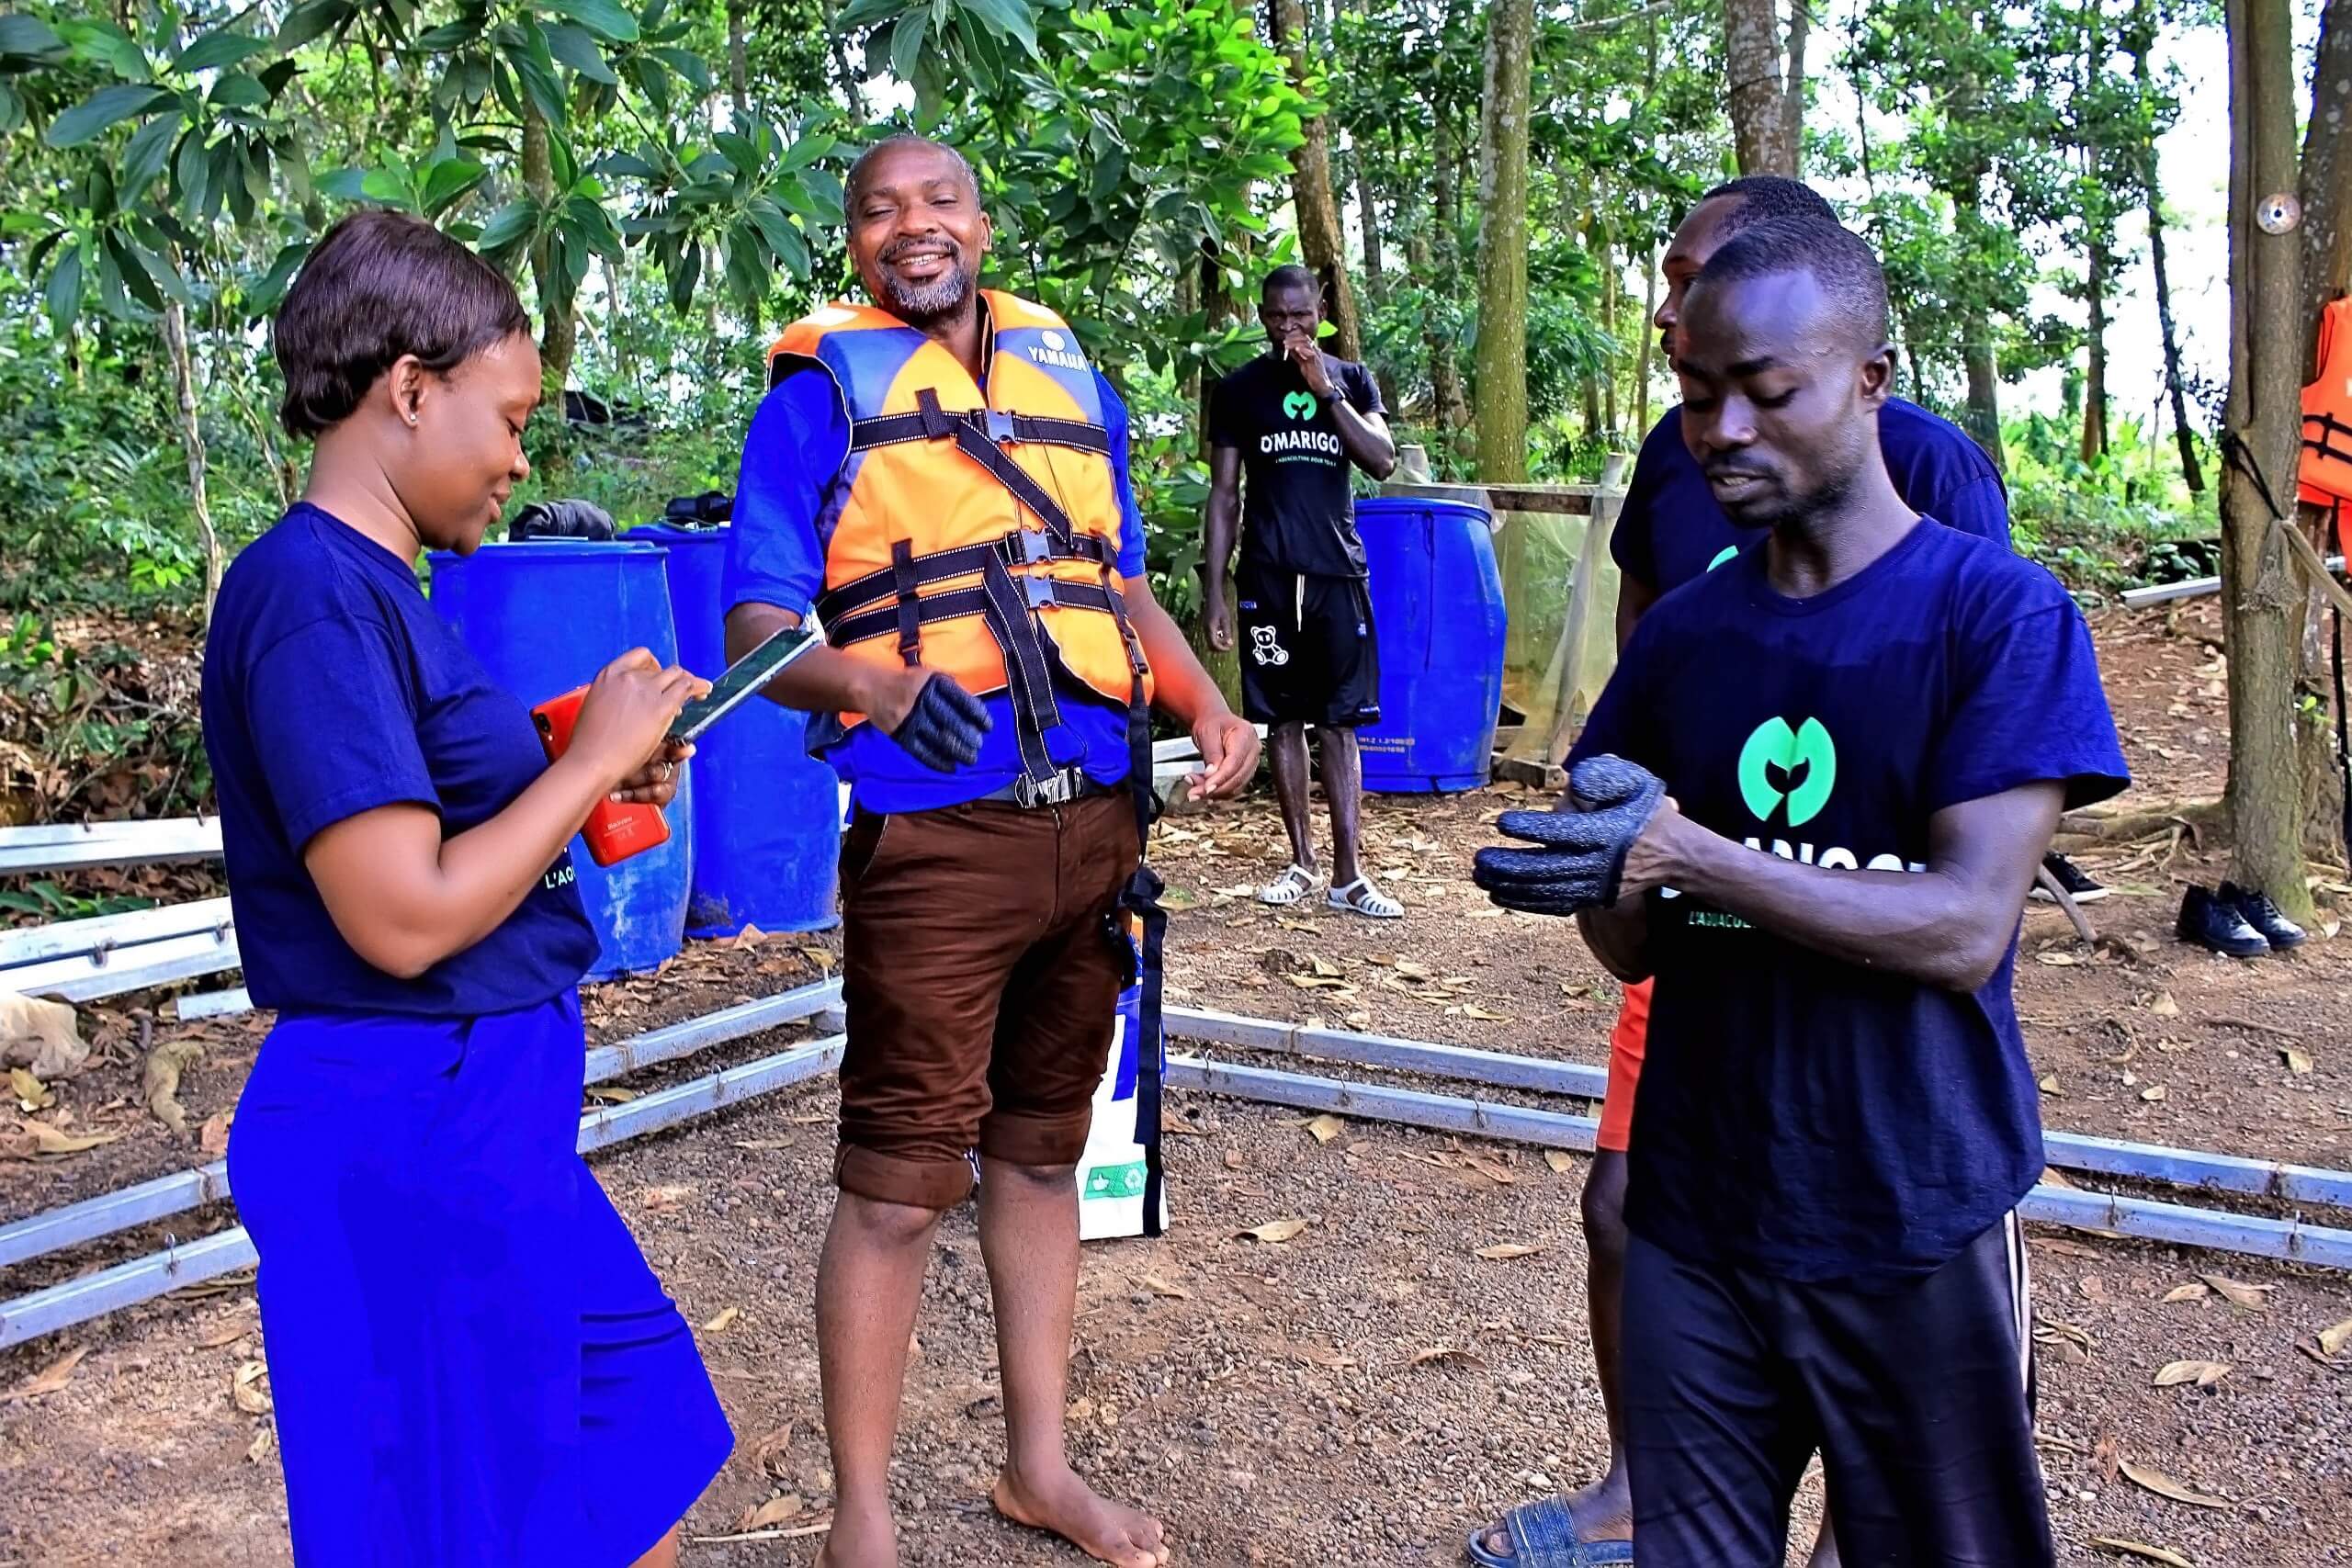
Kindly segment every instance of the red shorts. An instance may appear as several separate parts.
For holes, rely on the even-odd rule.
[[[1596,1140],[1598,1150],[1625,1153],[1629,1148],[1635,1095],[1645,1054],[1654,981],[1646,980],[1625,987],[1620,1015],[1611,1032],[1608,1083]]]

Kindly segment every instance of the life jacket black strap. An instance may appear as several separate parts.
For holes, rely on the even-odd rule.
[[[917,393],[919,408],[915,413],[891,417],[910,422],[922,434],[906,439],[952,439],[956,447],[990,473],[1025,508],[1035,515],[1057,542],[1068,547],[1080,532],[1057,500],[1015,461],[991,432],[1012,440],[1014,422],[1021,417],[998,411],[983,411],[985,417],[976,423],[972,417],[944,410],[933,389],[926,388]],[[1001,428],[994,422],[1005,422]]]
[[[852,422],[850,450],[854,453],[888,446],[936,439],[952,433],[952,426],[941,423],[941,417],[976,429],[984,438],[997,444],[1047,444],[1097,456],[1109,456],[1110,443],[1107,428],[1086,422],[988,410],[933,413],[928,408],[910,412],[880,416]]]
[[[900,539],[893,542],[891,576],[896,603],[892,619],[899,633],[898,650],[905,666],[912,667],[920,663],[921,600],[918,592],[920,581],[910,541]]]
[[[1023,528],[994,540],[942,550],[911,558],[918,588],[978,573],[993,558],[1016,569],[1065,560],[1083,560],[1101,567],[1115,562],[1116,547],[1110,540],[1094,534],[1079,534],[1067,546],[1043,531]],[[817,614],[829,626],[898,595],[903,584],[893,545],[893,566],[870,571],[820,595],[816,604]]]
[[[1117,615],[1116,592],[1091,583],[1018,577],[1012,581],[1024,606],[1054,605]],[[837,618],[823,616],[828,640],[835,647],[845,647],[899,632],[903,652],[905,603]],[[979,585],[921,597],[914,602],[916,620],[925,625],[989,613],[993,602],[984,582]]]
[[[2302,413],[2301,446],[2307,453],[2323,460],[2332,461],[2352,467],[2352,425],[2338,419],[2329,411]],[[2344,486],[2339,479],[2335,483],[2317,486],[2340,495]]]

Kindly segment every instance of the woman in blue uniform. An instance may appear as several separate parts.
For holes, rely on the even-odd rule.
[[[337,224],[301,269],[274,325],[288,431],[316,441],[305,497],[229,570],[209,631],[201,696],[243,959],[254,1002],[279,1012],[239,1104],[229,1157],[236,1201],[260,1256],[258,1287],[298,1564],[432,1568],[673,1563],[677,1522],[725,1461],[732,1438],[689,1331],[575,1149],[585,1057],[576,983],[599,949],[575,887],[568,843],[599,797],[667,801],[680,757],[663,733],[696,682],[639,649],[598,674],[566,757],[548,765],[522,702],[495,686],[420,592],[413,564],[424,548],[472,551],[527,470],[520,436],[540,397],[541,368],[519,300],[503,276],[425,222],[371,212]]]

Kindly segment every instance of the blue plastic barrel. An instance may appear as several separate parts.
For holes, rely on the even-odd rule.
[[[592,680],[605,664],[633,647],[645,646],[666,664],[678,661],[678,649],[662,547],[646,544],[536,540],[484,545],[468,558],[438,551],[432,555],[432,601],[499,684],[530,705]],[[672,837],[666,843],[606,868],[598,866],[576,840],[573,856],[583,902],[602,941],[602,953],[588,977],[599,980],[655,968],[681,950],[692,857],[692,791],[682,779],[677,800],[666,809]]]
[[[1359,730],[1364,788],[1391,794],[1469,790],[1487,783],[1502,685],[1508,617],[1487,512],[1466,502],[1408,497],[1379,497],[1358,502],[1354,516],[1365,547],[1380,668],[1381,722]]]
[[[769,931],[821,930],[836,924],[836,875],[842,827],[838,775],[830,765],[807,754],[807,716],[754,697],[707,730],[687,770],[695,777],[694,855],[685,930],[696,938],[730,935],[749,924]],[[684,528],[662,523],[634,529],[626,537],[664,546],[682,662],[695,673],[713,679],[726,667],[721,583],[729,530]]]

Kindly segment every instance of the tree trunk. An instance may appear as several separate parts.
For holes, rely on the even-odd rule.
[[[1615,449],[1621,429],[1617,378],[1618,355],[1614,344],[1619,328],[1620,282],[1613,221],[1603,226],[1600,233],[1602,271],[1602,310],[1604,330],[1611,335],[1611,346],[1603,359],[1604,434],[1610,449]]]
[[[1440,112],[1434,171],[1436,184],[1431,205],[1431,226],[1435,235],[1435,288],[1448,298],[1460,299],[1461,270],[1458,251],[1458,149],[1451,115]],[[1432,393],[1442,428],[1457,432],[1471,425],[1471,414],[1452,343],[1432,319],[1425,326]]]
[[[1366,292],[1374,305],[1385,304],[1386,291],[1383,247],[1370,158],[1365,144],[1358,141],[1353,151],[1354,174],[1366,277]]]
[[[1484,78],[1480,176],[1479,311],[1476,357],[1474,412],[1479,479],[1488,483],[1523,481],[1527,473],[1526,335],[1527,321],[1527,200],[1533,0],[1489,0]]]
[[[2086,278],[2087,360],[2080,457],[2086,467],[2096,463],[2109,449],[2107,382],[2106,297],[2112,265],[2106,243],[2094,238],[2087,247],[2088,256]]]
[[[543,317],[540,348],[543,364],[543,382],[550,407],[560,424],[563,396],[576,344],[576,323],[572,302],[556,303],[560,288],[549,243],[543,238],[531,246],[529,261],[537,302]],[[535,201],[545,207],[555,196],[548,125],[536,107],[526,107],[521,162],[524,185]]]
[[[1335,330],[1329,345],[1343,359],[1359,360],[1363,354],[1354,297],[1347,268],[1344,231],[1333,192],[1328,117],[1318,112],[1302,120],[1303,142],[1291,152],[1294,196],[1302,258],[1324,281],[1328,309]],[[1313,98],[1316,87],[1309,81],[1308,61],[1312,39],[1303,0],[1269,0],[1269,18],[1275,45],[1287,55],[1293,86]]]
[[[1733,124],[1736,164],[1741,175],[1795,175],[1787,120],[1788,98],[1782,70],[1775,0],[1724,0],[1728,107]]]
[[[2293,17],[2289,0],[2227,0],[2232,118],[2230,197],[2231,373],[2225,427],[2245,459],[2224,465],[2222,490],[2223,610],[2231,711],[2231,750],[2227,801],[2233,838],[2233,875],[2240,884],[2269,894],[2292,919],[2308,919],[2312,904],[2304,882],[2294,681],[2302,594],[2271,525],[2280,515],[2273,502],[2291,497],[2300,436],[2302,241],[2295,234],[2267,235],[2254,221],[2256,205],[2269,194],[2296,188]]]
[[[198,527],[204,562],[204,615],[208,625],[222,578],[224,565],[220,541],[209,512],[207,476],[207,456],[201,432],[194,371],[184,310],[176,299],[166,296],[162,319],[163,334],[174,374],[178,422],[187,462],[192,513]]]
[[[1790,0],[1784,119],[1788,173],[1792,176],[1801,175],[1803,166],[1803,121],[1805,100],[1806,51],[1810,28],[1809,0]]]
[[[2154,138],[2147,136],[2140,144],[2141,176],[2145,193],[2150,259],[2160,331],[2165,381],[2185,485],[2192,494],[2201,494],[2205,486],[2188,415],[2168,277],[2162,193]],[[2138,0],[2126,42],[2133,60],[2135,84],[2143,98],[2153,92],[2149,55],[2154,40],[2156,25],[2151,0]]]
[[[1650,426],[1652,354],[1657,341],[1653,324],[1657,304],[1657,298],[1659,272],[1659,257],[1654,245],[1645,259],[1644,314],[1639,327],[1640,347],[1638,352],[1636,382],[1637,426],[1640,435],[1645,437]]]
[[[745,0],[728,0],[726,6],[727,51],[730,96],[734,112],[734,128],[740,132],[749,122],[748,73],[744,25]]]

